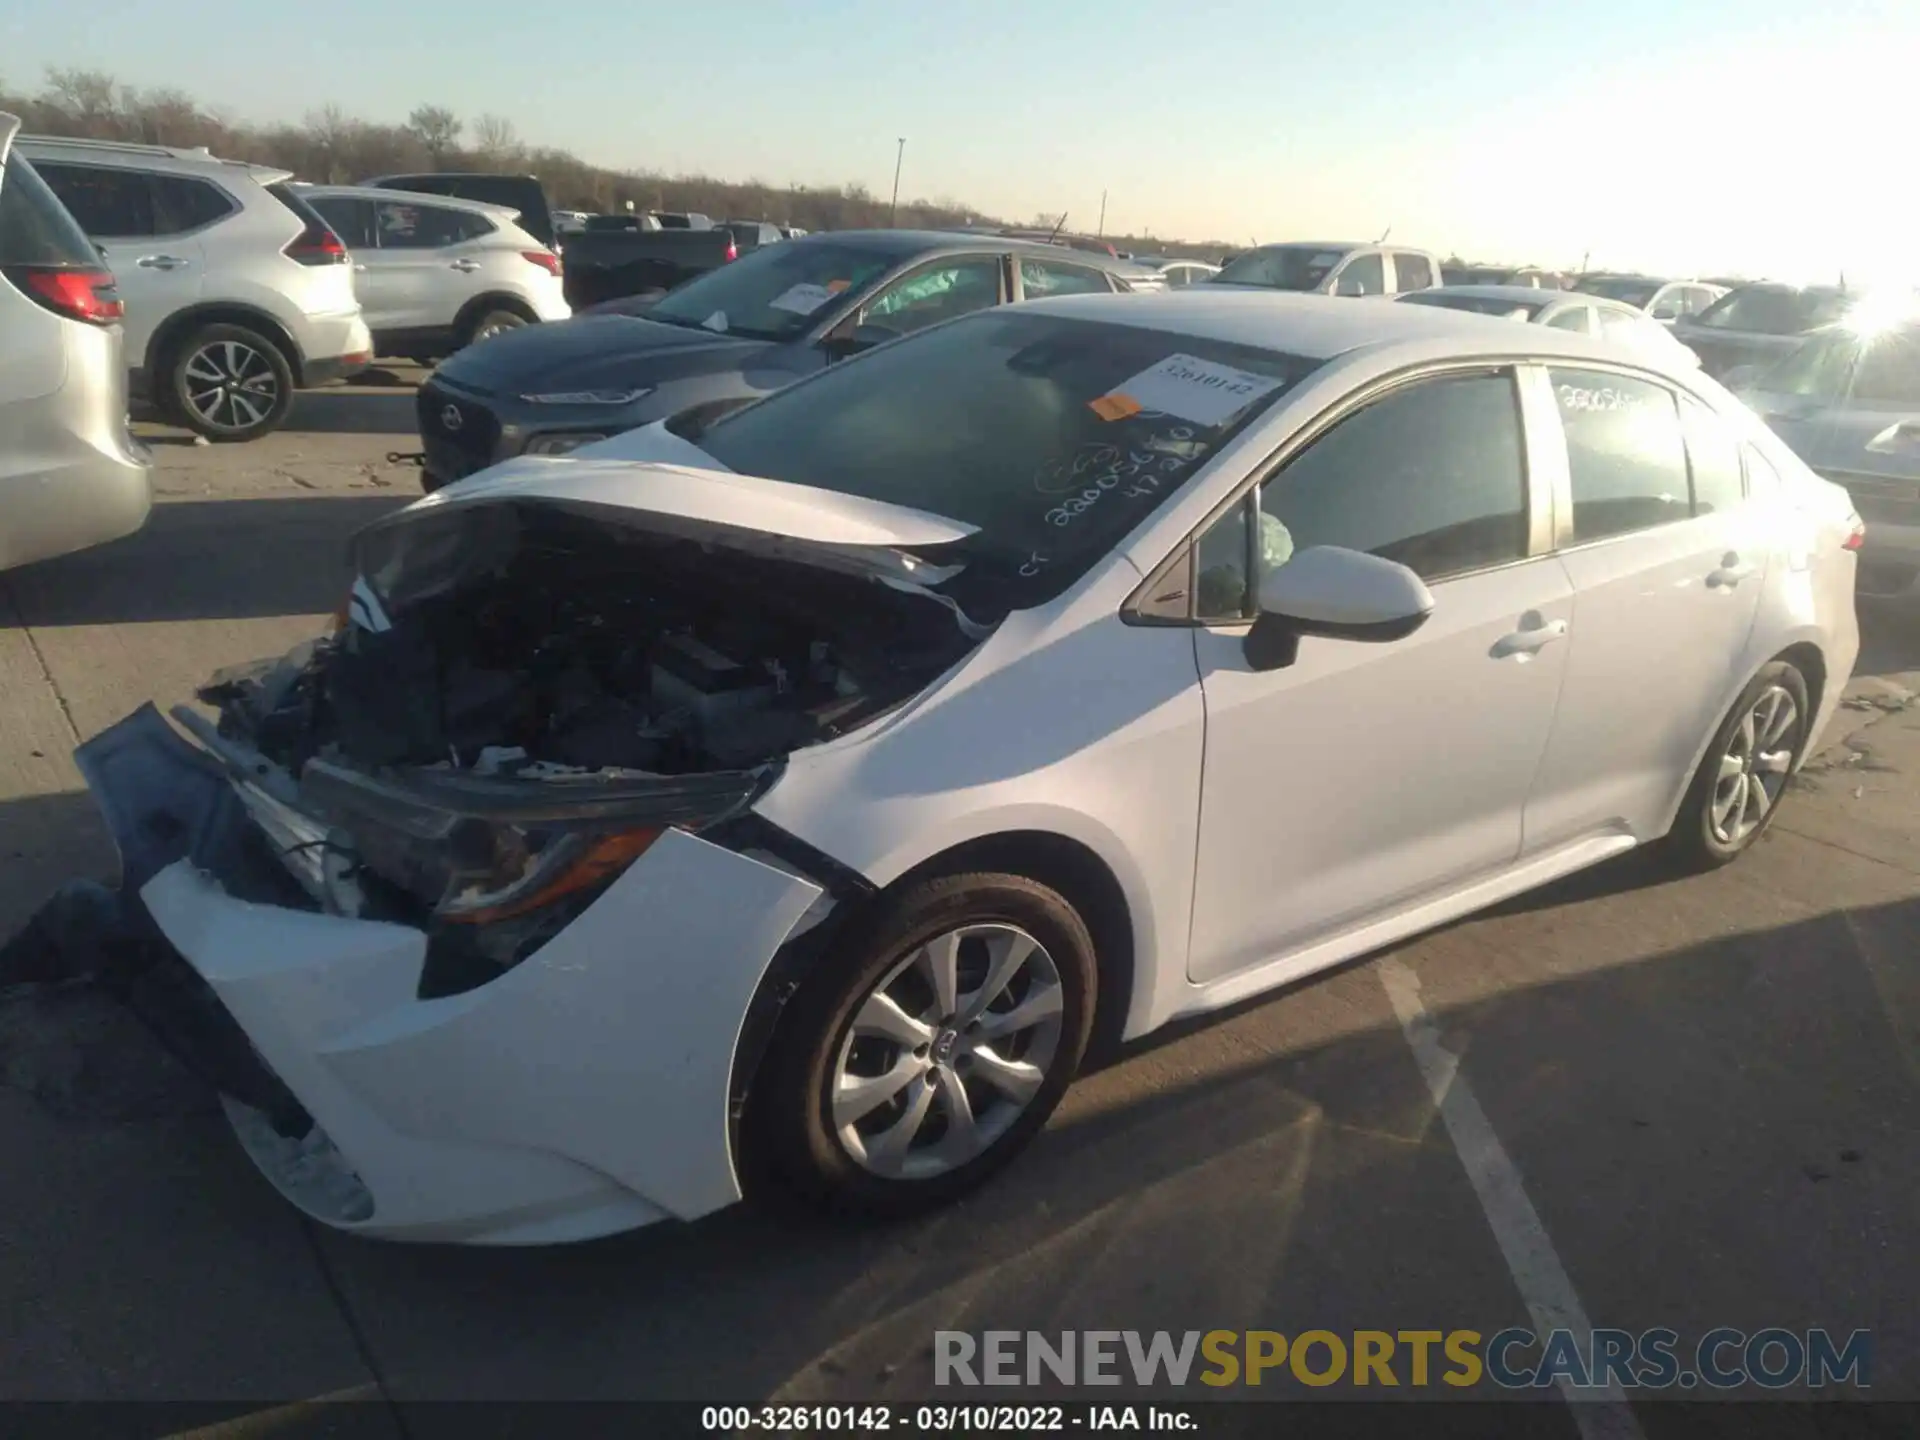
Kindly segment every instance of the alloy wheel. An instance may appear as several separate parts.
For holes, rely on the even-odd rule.
[[[258,349],[241,341],[222,339],[203,345],[188,357],[183,368],[185,402],[201,420],[219,429],[242,430],[261,424],[273,411],[280,397],[280,385],[272,364]]]
[[[924,1180],[944,1175],[980,1156],[1006,1133],[1042,1089],[1059,1049],[1066,996],[1058,966],[1041,942],[1015,925],[977,922],[944,932],[907,953],[867,995],[855,1013],[831,1073],[828,1102],[832,1129],[849,1157],[870,1173],[890,1179]]]
[[[1800,714],[1793,696],[1782,686],[1772,684],[1762,691],[1734,729],[1719,764],[1709,803],[1709,824],[1716,841],[1728,847],[1740,845],[1762,825],[1784,789],[1790,773],[1797,740]]]

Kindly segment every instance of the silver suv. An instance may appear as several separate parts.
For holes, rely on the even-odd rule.
[[[355,292],[348,251],[324,220],[288,186],[289,172],[215,158],[203,150],[42,137],[20,137],[18,147],[98,246],[117,276],[126,310],[126,347],[134,388],[172,418],[215,440],[246,440],[278,428],[289,410],[293,390],[339,378],[371,361],[371,341]]]
[[[113,278],[69,214],[12,145],[20,121],[0,112],[0,441],[0,569],[76,550],[139,530],[151,507],[148,454],[128,434],[120,301]]]

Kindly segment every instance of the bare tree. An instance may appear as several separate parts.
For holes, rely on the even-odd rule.
[[[421,105],[409,115],[406,128],[416,137],[427,151],[435,168],[441,167],[458,142],[464,124],[451,110],[435,105]]]
[[[526,150],[512,121],[496,114],[488,113],[480,116],[472,126],[474,149],[490,163],[499,164],[514,163],[521,159]]]
[[[92,138],[116,138],[120,128],[119,99],[120,91],[117,82],[107,73],[76,68],[50,68],[47,75],[46,100],[52,106],[72,118],[81,135]]]
[[[330,103],[307,114],[304,124],[306,133],[319,153],[320,178],[329,183],[337,183],[348,178],[352,150],[362,125],[351,118],[336,104]]]

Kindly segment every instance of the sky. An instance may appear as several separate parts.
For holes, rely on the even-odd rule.
[[[1920,3],[1909,0],[1630,0],[1578,7],[1537,0],[1203,3],[796,0],[329,0],[323,6],[196,0],[183,10],[147,0],[0,0],[0,83],[36,87],[50,65],[102,69],[135,86],[175,86],[238,118],[294,121],[330,101],[363,118],[397,122],[421,102],[507,116],[529,142],[562,146],[597,164],[783,183],[861,183],[886,196],[903,136],[902,198],[952,198],[1013,221],[1066,211],[1070,229],[1094,231],[1106,192],[1105,230],[1232,242],[1392,240],[1498,262],[1817,280],[1893,273],[1910,282],[1920,203],[1920,132],[1910,90],[1920,83]]]

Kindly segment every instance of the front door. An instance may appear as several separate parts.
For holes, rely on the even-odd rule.
[[[1570,585],[1544,544],[1544,508],[1531,498],[1514,374],[1498,370],[1431,376],[1394,389],[1348,416],[1265,479],[1254,497],[1216,523],[1199,542],[1197,589],[1204,627],[1195,632],[1207,727],[1189,974],[1200,984],[1267,962],[1413,901],[1515,862],[1530,785],[1552,728],[1572,616]],[[1341,545],[1401,561],[1426,578],[1437,603],[1428,621],[1410,637],[1383,645],[1306,637],[1292,666],[1263,672],[1250,667],[1242,647],[1260,572],[1315,544]]]
[[[1744,676],[1746,644],[1780,537],[1762,506],[1746,499],[1738,443],[1712,412],[1651,379],[1617,372],[1556,366],[1546,370],[1565,437],[1567,501],[1560,556],[1574,590],[1575,627],[1556,729],[1529,805],[1525,842],[1529,851],[1608,831],[1648,839],[1660,834],[1702,748]]]

